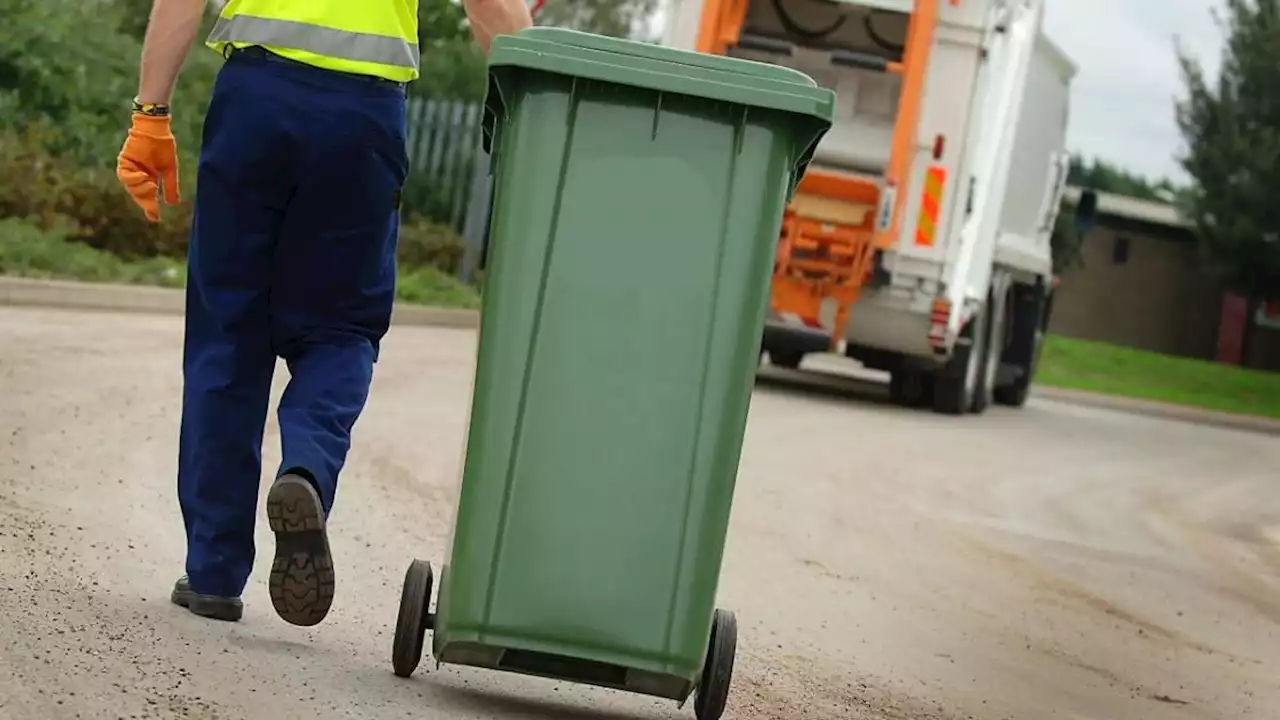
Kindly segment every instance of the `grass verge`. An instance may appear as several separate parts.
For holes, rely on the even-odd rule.
[[[1050,335],[1045,344],[1035,382],[1051,386],[1162,402],[1219,411],[1276,418],[1280,418],[1280,373],[1261,372],[1210,362],[1174,357],[1097,342]]]
[[[152,258],[144,260],[129,260],[69,239],[66,232],[41,230],[22,219],[0,219],[0,275],[40,279],[54,279],[161,286],[175,288],[183,287],[186,279],[185,262],[171,258]],[[397,280],[397,298],[403,302],[433,306],[473,309],[479,307],[479,295],[475,289],[432,267],[400,267]]]

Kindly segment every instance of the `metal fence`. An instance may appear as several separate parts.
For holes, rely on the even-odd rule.
[[[465,247],[461,276],[465,282],[472,278],[487,234],[492,192],[491,179],[488,174],[489,156],[483,151],[481,129],[483,106],[478,103],[412,97],[406,102],[407,141],[410,171],[402,195],[402,202],[405,209],[450,227],[462,237]]]

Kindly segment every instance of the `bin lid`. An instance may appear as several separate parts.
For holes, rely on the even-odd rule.
[[[819,87],[811,77],[799,71],[777,65],[679,49],[560,28],[532,27],[511,35],[500,35],[493,40],[489,57],[489,67],[520,67],[620,84],[808,115],[829,125],[833,119],[835,94],[831,90]]]

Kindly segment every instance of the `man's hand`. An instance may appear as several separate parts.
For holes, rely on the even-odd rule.
[[[513,34],[532,25],[531,13],[524,0],[463,0],[463,4],[473,35],[487,55],[493,38],[499,35]]]
[[[118,158],[116,175],[152,223],[159,220],[159,195],[162,187],[166,204],[176,204],[180,200],[176,147],[168,116],[153,116],[135,112],[130,130]],[[194,41],[207,0],[154,0],[143,44],[137,101],[146,104],[169,105],[177,77]]]
[[[118,158],[117,175],[120,181],[151,222],[158,222],[160,216],[159,197],[162,187],[164,202],[171,205],[180,202],[176,143],[171,131],[169,118],[134,113],[132,125]]]

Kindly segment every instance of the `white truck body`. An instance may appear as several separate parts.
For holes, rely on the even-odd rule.
[[[914,135],[910,168],[899,188],[885,182],[904,74],[864,69],[836,61],[839,51],[876,52],[904,41],[917,0],[735,0],[747,3],[740,39],[726,54],[798,68],[838,94],[835,124],[816,151],[812,168],[880,181],[877,230],[884,230],[899,193],[904,195],[895,241],[879,253],[876,281],[865,286],[847,314],[844,330],[833,327],[837,314],[825,305],[817,328],[772,312],[768,323],[841,338],[844,345],[934,367],[947,363],[966,341],[962,332],[969,320],[984,309],[1004,315],[1006,295],[1014,283],[1050,285],[1052,278],[1051,236],[1065,184],[1068,99],[1075,66],[1042,32],[1045,0],[936,0],[936,23]],[[663,43],[695,50],[705,3],[723,0],[669,0]],[[941,169],[946,178],[934,217],[931,243],[916,241],[929,168]],[[838,29],[818,39],[801,39],[793,30],[827,28],[843,13],[849,17]],[[756,35],[787,39],[786,44],[746,41]]]

